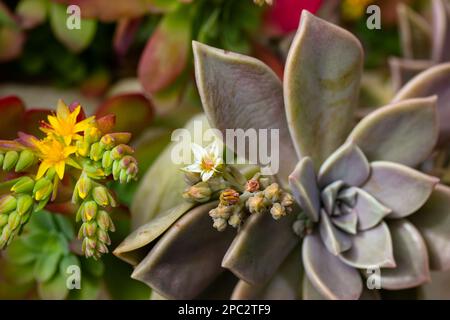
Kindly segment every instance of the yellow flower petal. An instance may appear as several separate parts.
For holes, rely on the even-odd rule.
[[[56,163],[54,167],[55,167],[55,170],[59,178],[62,180],[64,176],[65,166],[65,162],[63,161]]]
[[[52,165],[47,161],[44,160],[40,165],[38,171],[36,178],[36,179],[40,179]]]

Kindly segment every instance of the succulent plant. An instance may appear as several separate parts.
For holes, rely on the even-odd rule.
[[[270,214],[251,213],[236,234],[227,229],[218,233],[211,226],[206,213],[217,206],[217,202],[208,202],[196,207],[182,200],[182,173],[176,173],[177,166],[168,163],[171,149],[166,150],[143,179],[132,209],[136,230],[115,250],[115,254],[136,265],[133,277],[146,283],[159,293],[169,298],[195,298],[226,268],[240,278],[231,298],[303,298],[354,299],[379,296],[364,287],[360,272],[375,267],[381,268],[381,288],[395,290],[418,286],[429,281],[429,269],[445,270],[450,268],[450,260],[447,228],[449,211],[450,189],[438,183],[438,179],[414,169],[430,155],[439,136],[436,97],[405,99],[376,110],[354,126],[353,113],[357,103],[363,56],[360,42],[347,31],[303,11],[300,25],[289,52],[282,84],[271,69],[256,59],[193,42],[196,78],[204,110],[210,125],[222,131],[229,129],[278,129],[280,137],[280,169],[276,177],[281,187],[290,189],[299,206],[276,221]],[[153,182],[157,171],[162,175],[158,188]],[[161,174],[162,164],[168,167]],[[150,243],[159,238],[153,248]]]
[[[392,57],[389,61],[394,89],[398,90],[409,80],[419,73],[437,64],[449,61],[448,49],[450,45],[449,27],[450,21],[450,3],[446,0],[433,0],[429,2],[431,11],[423,16],[412,9],[402,2],[397,5],[397,11],[403,58]]]

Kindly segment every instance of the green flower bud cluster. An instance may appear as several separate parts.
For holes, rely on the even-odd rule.
[[[80,205],[76,217],[76,222],[83,221],[79,230],[78,237],[82,242],[82,250],[86,257],[92,257],[97,260],[103,254],[108,252],[108,246],[111,242],[108,232],[110,231],[115,232],[115,227],[106,209],[109,207],[116,207],[117,204],[110,192],[105,186],[89,177],[87,173],[83,172],[76,184],[72,201]]]
[[[24,226],[29,220],[32,213],[41,210],[48,202],[52,196],[54,188],[52,181],[55,174],[54,170],[49,170],[45,176],[36,181],[29,176],[25,176],[18,178],[10,189],[11,193],[0,198],[0,248],[2,249],[9,245],[9,244],[16,234],[19,234]]]
[[[4,152],[0,152],[0,167],[5,171],[9,171],[13,170],[17,172],[22,172],[36,163],[37,159],[36,155],[32,151],[27,149],[17,151],[15,150],[11,150]]]
[[[297,220],[293,223],[292,227],[295,234],[301,238],[302,238],[311,233],[314,224],[312,220],[308,219],[308,217],[302,212],[297,216]]]

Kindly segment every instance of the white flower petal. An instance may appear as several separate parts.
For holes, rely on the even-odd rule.
[[[201,175],[203,183],[204,182],[205,182],[211,178],[213,176],[214,172],[215,171],[212,170],[208,171],[202,171]]]
[[[203,148],[199,145],[195,143],[191,143],[191,148],[195,158],[196,162],[198,161],[201,162],[204,156],[208,155],[207,154],[204,148]]]

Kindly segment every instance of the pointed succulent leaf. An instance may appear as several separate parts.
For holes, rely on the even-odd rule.
[[[186,129],[190,132],[189,141],[184,141],[174,142],[167,147],[156,160],[144,176],[140,179],[140,183],[135,193],[131,207],[132,221],[132,230],[148,222],[154,217],[165,212],[171,208],[185,202],[182,195],[185,186],[183,182],[183,173],[180,169],[187,164],[175,164],[172,160],[172,152],[176,152],[175,148],[186,147],[183,142],[189,146],[190,141],[203,146],[207,142],[200,141],[201,137],[193,134],[195,121],[201,121],[201,127],[206,131],[209,127],[205,117],[201,116],[196,116],[186,125]]]
[[[431,21],[432,25],[432,50],[431,57],[433,61],[437,63],[446,61],[450,61],[450,4],[445,0],[432,0],[432,17]]]
[[[440,119],[450,119],[450,107],[448,102],[450,99],[450,90],[448,84],[450,81],[450,63],[444,63],[430,68],[419,74],[406,84],[395,96],[391,102],[396,103],[409,98],[424,97],[435,95],[438,97],[437,104],[437,112]],[[450,138],[450,122],[441,120],[439,122],[440,140]]]
[[[382,161],[371,162],[371,175],[368,181],[364,184],[362,188],[375,198],[382,204],[392,210],[388,217],[391,218],[401,218],[410,215],[416,211],[427,201],[439,179],[425,174],[400,164]]]
[[[41,299],[46,300],[62,300],[66,298],[69,292],[66,283],[66,274],[62,273],[56,273],[52,278],[47,281],[43,282],[39,282],[37,286],[37,291]]]
[[[333,153],[322,165],[319,171],[318,178],[319,187],[323,188],[335,181],[340,180],[350,186],[359,186],[366,181],[370,173],[370,167],[366,158],[358,146],[351,142],[347,142]]]
[[[143,94],[137,93],[129,93],[115,96],[107,99],[100,105],[96,112],[96,116],[99,118],[111,114],[115,115],[115,121],[114,132],[128,132],[132,133],[133,137],[138,137],[142,132],[145,129],[149,126],[154,116],[154,109],[152,104]]]
[[[407,82],[416,76],[416,75],[433,66],[433,62],[429,60],[412,60],[394,57],[390,57],[388,61],[390,69],[391,76],[392,82],[392,86],[395,92],[399,91]]]
[[[277,143],[271,136],[271,129],[279,130],[279,141],[283,141],[280,145],[279,155],[283,162],[279,172],[282,179],[286,179],[288,175],[293,169],[298,160],[290,137],[284,110],[282,86],[281,82],[273,71],[259,60],[250,57],[213,48],[197,42],[193,42],[196,79],[204,110],[212,126],[219,129],[226,138],[226,129],[241,129],[242,134],[248,130],[268,129],[267,145]],[[234,151],[240,151],[233,146],[227,146]],[[239,154],[247,159],[249,154]],[[256,141],[251,144],[259,145]]]
[[[450,271],[435,271],[430,273],[430,282],[426,283],[422,285],[418,288],[417,298],[421,300],[450,300],[450,292],[448,289],[448,283],[450,283]]]
[[[355,211],[351,211],[351,212],[340,214],[341,215],[331,217],[331,220],[333,224],[342,230],[347,232],[348,233],[352,234],[356,234],[357,227],[358,217]]]
[[[252,285],[242,280],[240,280],[233,291],[231,298],[233,300],[253,300],[257,299],[272,300],[295,300],[301,298],[301,280],[303,276],[303,269],[301,259],[301,249],[298,245],[285,260],[277,271],[267,284],[261,283],[263,284]]]
[[[313,162],[309,157],[304,157],[299,162],[292,173],[289,176],[289,184],[294,197],[308,217],[315,222],[319,221],[320,202],[319,191],[317,185]]]
[[[318,291],[309,279],[306,273],[303,275],[302,286],[302,299],[305,300],[327,300]]]
[[[351,237],[352,245],[350,249],[339,256],[343,262],[350,266],[361,269],[365,268],[378,267],[390,268],[395,267],[395,263],[393,255],[392,239],[387,225],[383,222],[382,222],[376,226],[368,230],[360,231],[355,235]]]
[[[371,195],[362,189],[358,189],[357,194],[355,206],[353,207],[353,211],[356,213],[358,221],[358,230],[366,230],[371,228],[378,224],[383,218],[389,214],[392,210],[383,205]]]
[[[352,245],[351,239],[349,235],[335,227],[326,212],[322,209],[321,213],[319,227],[320,235],[323,242],[327,248],[333,255],[337,255],[350,249]]]
[[[299,241],[298,237],[294,233],[292,229],[292,224],[297,214],[294,212],[276,222],[269,214],[257,214],[250,216],[233,241],[222,262],[222,266],[230,270],[241,279],[251,284],[257,284],[264,283],[270,279],[283,261]]]
[[[442,271],[450,269],[450,192],[450,188],[444,185],[438,184],[425,204],[419,211],[410,217],[411,222],[413,223],[420,232],[426,243],[430,260],[430,267],[434,270],[438,270]]]
[[[303,241],[302,251],[303,261],[306,274],[314,287],[322,296],[328,299],[344,299],[348,300],[358,299],[361,294],[363,286],[361,277],[358,271],[354,268],[344,263],[337,257],[330,253],[323,243],[319,235],[316,232],[306,236]]]
[[[191,38],[191,21],[189,12],[186,12],[188,6],[181,6],[180,8],[164,16],[156,29],[150,38],[140,58],[138,69],[138,76],[141,83],[146,92],[153,94],[169,86],[175,81],[185,68],[189,53],[189,42]]]
[[[208,211],[217,206],[217,201],[196,207],[181,218],[173,227],[169,229],[155,245],[147,256],[135,269],[131,277],[144,282],[168,298],[183,299],[191,299],[197,296],[212,281],[223,271],[219,264],[232,240],[234,235],[233,229],[229,228],[223,232],[219,232],[212,227]]]
[[[383,289],[396,290],[410,288],[420,285],[428,281],[430,277],[429,272],[429,267],[428,256],[426,246],[420,234],[413,224],[404,219],[389,222],[389,228],[391,233],[393,246],[394,256],[396,263],[396,267],[392,269],[383,269],[381,275],[381,285]]]
[[[60,41],[70,50],[75,53],[78,53],[87,48],[94,38],[96,30],[97,24],[96,20],[85,19],[81,19],[80,25],[80,29],[71,29],[67,28],[67,7],[58,3],[51,2],[49,3],[50,7],[49,16],[50,14],[50,24],[55,37]]]
[[[429,24],[422,16],[415,12],[405,4],[400,3],[397,8],[398,19],[400,31],[400,36],[403,55],[408,59],[427,59],[430,57],[431,35],[431,29]]]
[[[367,116],[358,123],[349,136],[349,140],[358,145],[367,157],[369,161],[381,160],[397,162],[410,166],[416,166],[427,158],[430,154],[436,142],[438,133],[438,127],[437,118],[435,110],[436,102],[436,97],[430,97],[426,98],[420,98],[403,101],[378,109]]]
[[[175,221],[192,208],[195,204],[186,202],[178,205],[155,217],[145,224],[135,230],[122,241],[122,242],[113,252],[116,256],[129,263],[135,265],[141,261],[143,257],[142,254],[148,254],[145,251],[141,253],[139,249],[142,249],[163,234]]]
[[[299,28],[291,46],[287,59],[284,77],[284,96],[289,127],[298,154],[312,157],[316,169],[337,148],[343,143],[353,124],[352,115],[357,102],[362,68],[363,53],[360,42],[350,33],[303,10]]]

